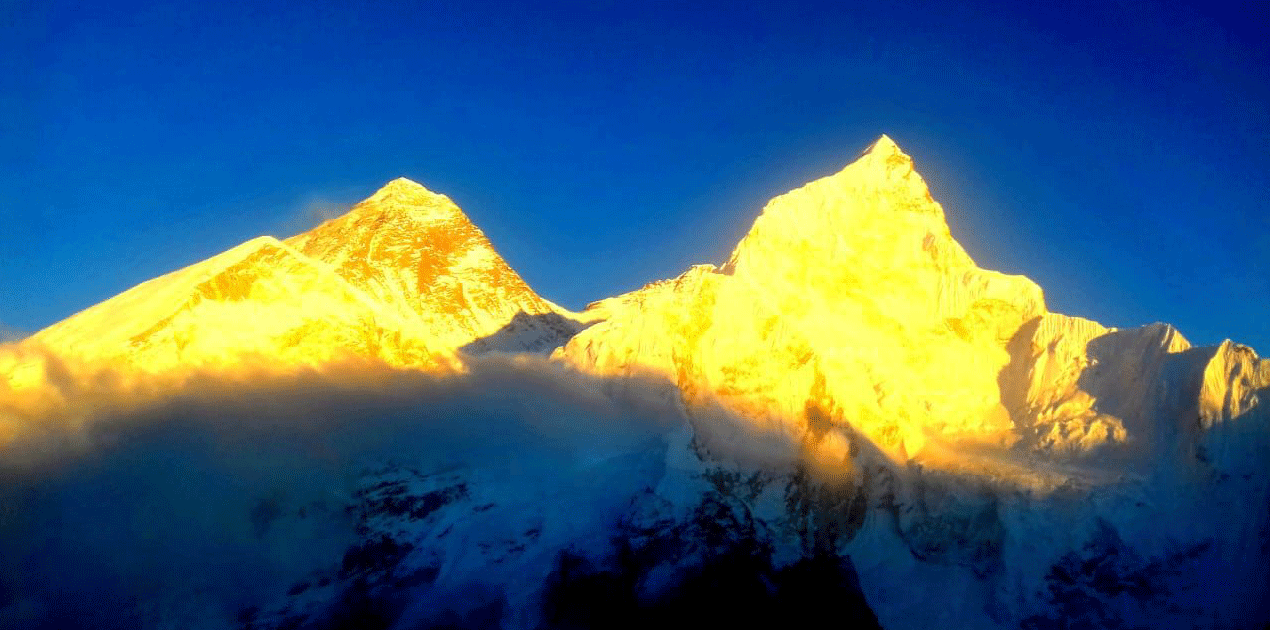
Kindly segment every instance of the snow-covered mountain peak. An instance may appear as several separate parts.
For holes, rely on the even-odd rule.
[[[408,197],[412,196],[416,197],[443,196],[430,190],[421,184],[405,177],[399,177],[390,181],[377,190],[368,200],[379,200],[391,196]]]
[[[348,224],[351,217],[355,217],[358,222],[374,222],[377,231],[384,231],[393,229],[410,231],[426,225],[447,223],[470,224],[470,220],[448,196],[434,192],[420,184],[406,178],[397,178],[384,185],[368,198],[357,204],[346,214],[326,223],[337,223]],[[306,234],[322,231],[324,225]],[[304,235],[299,235],[290,240],[303,239]]]
[[[556,312],[551,305],[538,296],[495,250],[489,240],[447,196],[432,192],[410,180],[397,178],[346,214],[285,241],[306,255],[333,266],[340,275],[406,317],[420,319],[439,336],[452,337],[456,348],[509,324],[517,311],[537,315]],[[451,323],[462,321],[458,329],[452,329]]]
[[[874,142],[851,164],[843,171],[850,170],[854,177],[862,176],[864,171],[869,172],[871,178],[878,182],[914,180],[910,183],[915,184],[920,196],[924,195],[925,183],[916,173],[913,159],[907,154],[887,135],[882,135]]]
[[[771,200],[734,251],[726,268],[743,274],[752,269],[759,276],[784,271],[797,275],[835,269],[844,274],[862,276],[870,271],[886,275],[914,275],[909,270],[924,270],[946,275],[977,268],[964,250],[952,237],[941,205],[935,201],[913,162],[888,136],[883,135],[860,157],[836,173],[821,178]]]
[[[885,135],[864,155],[840,171],[770,200],[719,273],[688,272],[677,282],[645,288],[629,299],[609,301],[610,318],[573,338],[563,354],[600,370],[646,371],[677,375],[677,384],[686,392],[728,392],[724,405],[749,418],[784,419],[801,432],[811,416],[842,419],[898,460],[915,457],[931,437],[1008,442],[1012,419],[1001,403],[998,373],[1012,359],[1005,346],[1023,324],[1046,313],[1041,288],[1026,278],[980,269],[951,235],[942,211],[908,157]]]
[[[898,155],[908,158],[893,139],[883,133],[879,138],[872,143],[861,155],[877,155],[881,156]]]
[[[677,277],[594,303],[578,318],[535,294],[452,200],[405,178],[394,180],[342,216],[284,241],[263,236],[134,288],[0,352],[0,446],[50,417],[78,418],[118,391],[146,396],[187,373],[197,389],[206,367],[270,387],[223,392],[243,399],[208,420],[232,429],[232,485],[210,472],[200,449],[188,467],[175,433],[158,432],[154,464],[144,463],[149,447],[121,450],[119,484],[94,461],[87,486],[55,480],[51,492],[9,493],[53,510],[47,520],[0,517],[1,562],[1,627],[65,627],[64,593],[127,623],[127,607],[99,606],[95,575],[142,585],[137,614],[163,621],[131,626],[268,628],[419,627],[463,622],[474,627],[600,627],[589,619],[670,626],[635,612],[658,599],[712,615],[732,609],[755,626],[750,600],[771,594],[797,612],[816,602],[849,627],[852,609],[888,628],[1261,628],[1270,616],[1270,480],[1270,360],[1237,343],[1195,348],[1167,323],[1120,330],[1049,311],[1035,282],[978,267],[955,240],[910,157],[884,135],[849,166],[769,201],[725,266],[694,265]],[[135,556],[182,549],[153,534],[162,520],[195,532],[212,527],[214,550],[252,549],[282,562],[231,624],[221,603],[203,599],[212,581],[228,583],[234,605],[249,602],[239,576],[182,582],[163,556],[150,572]],[[269,433],[264,450],[241,449],[236,409]],[[274,434],[293,407],[321,442]],[[443,372],[419,380],[379,379],[378,363]],[[153,518],[188,500],[224,500],[208,520],[198,510]],[[135,523],[141,554],[103,534],[121,523]],[[258,484],[239,484],[258,458],[281,466]],[[274,457],[275,438],[294,443],[304,457]],[[549,358],[471,356],[484,352],[552,352]],[[115,575],[103,552],[108,544],[131,570]],[[327,387],[372,384],[370,391],[328,397]],[[265,371],[305,367],[279,381],[279,400]],[[319,458],[316,476],[286,462]],[[164,375],[131,380],[129,366]],[[154,493],[171,478],[173,501]],[[312,542],[338,531],[331,547]]]
[[[494,249],[487,238],[450,199],[406,178],[397,178],[341,216],[283,242],[271,236],[258,237],[200,263],[143,284],[37,334],[32,341],[64,357],[88,360],[115,368],[138,368],[152,373],[194,365],[217,368],[234,366],[248,357],[271,357],[273,365],[313,364],[351,355],[418,367],[434,367],[441,356],[464,349],[550,350],[577,330],[569,314],[538,296]]]
[[[706,461],[738,451],[731,418],[741,418],[756,435],[788,435],[825,467],[853,478],[878,511],[851,552],[866,579],[873,571],[882,585],[868,595],[885,627],[975,627],[1261,627],[1261,623],[1184,622],[1174,602],[1195,601],[1204,612],[1225,611],[1240,600],[1259,602],[1232,615],[1238,620],[1264,618],[1266,534],[1270,529],[1264,461],[1270,439],[1265,401],[1270,400],[1270,361],[1235,343],[1194,349],[1176,329],[1163,323],[1119,330],[1047,310],[1040,287],[1028,279],[980,268],[951,235],[944,213],[907,155],[885,135],[846,168],[770,200],[723,267],[700,267],[589,308],[604,319],[575,336],[555,355],[587,371],[614,378],[656,375],[672,381],[696,429],[694,446]],[[993,576],[978,596],[959,591],[927,621],[913,617],[939,588],[912,591],[904,563],[913,558],[939,572],[960,564],[968,575]],[[895,552],[877,551],[892,531],[907,542]],[[1121,583],[1153,583],[1127,600]],[[1193,584],[1170,576],[1208,572]]]

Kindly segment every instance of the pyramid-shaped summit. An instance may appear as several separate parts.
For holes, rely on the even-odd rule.
[[[432,337],[448,346],[461,346],[506,324],[520,311],[536,316],[554,312],[553,306],[538,296],[495,250],[489,240],[447,196],[433,192],[411,180],[398,177],[344,215],[303,234],[287,239],[287,243],[302,253],[332,266],[343,278],[408,319],[414,319],[433,332]]]
[[[903,154],[903,152],[893,139],[883,133],[879,138],[869,145],[869,147],[860,155],[873,154],[879,154],[883,155],[896,154]]]
[[[386,192],[395,191],[401,191],[406,192],[413,191],[417,191],[429,194],[434,194],[420,183],[405,177],[399,177],[390,181],[380,188],[372,197]]]
[[[743,586],[761,578],[779,596],[812,580],[859,586],[828,599],[834,614],[893,629],[1062,627],[1261,628],[1270,616],[1270,493],[1265,456],[1270,450],[1270,361],[1237,343],[1197,349],[1167,324],[1117,330],[1046,310],[1039,287],[1028,279],[979,268],[949,234],[942,210],[903,151],[884,135],[850,165],[768,202],[726,266],[698,265],[676,277],[597,304],[584,315],[595,324],[571,337],[551,358],[577,369],[567,380],[539,378],[540,363],[520,364],[530,393],[546,382],[549,398],[525,397],[530,430],[541,426],[542,407],[582,431],[565,440],[518,440],[509,452],[504,432],[470,421],[476,460],[454,460],[455,448],[380,466],[357,456],[347,478],[362,480],[308,512],[270,524],[271,541],[347,530],[354,515],[356,538],[275,581],[239,618],[255,629],[294,627],[300,610],[311,627],[333,627],[348,619],[349,601],[414,614],[459,592],[479,592],[476,614],[440,606],[447,618],[489,619],[487,601],[499,601],[496,613],[523,626],[591,593],[592,576],[670,595],[673,612],[699,576],[735,569],[736,551],[745,553]],[[417,367],[454,348],[543,350],[568,335],[543,324],[565,319],[523,282],[449,198],[399,178],[340,217],[284,242],[265,236],[127,291],[25,341],[74,357],[157,370],[198,366],[315,364],[353,354]],[[29,368],[24,347],[0,346],[0,446],[14,423],[75,396],[67,381],[105,387],[116,380]],[[207,606],[205,583],[153,600],[170,626]],[[39,556],[52,538],[69,539],[68,553],[84,546],[63,527],[30,541]],[[387,546],[413,551],[354,566],[348,560]],[[24,390],[40,373],[58,376],[48,397]],[[245,520],[256,495],[226,504]],[[85,461],[94,480],[100,477],[109,456]],[[563,464],[545,482],[542,462]],[[569,385],[584,393],[574,414]],[[580,581],[556,579],[581,566]],[[650,422],[588,423],[606,417]],[[423,515],[399,507],[427,502]],[[687,591],[668,577],[689,576]],[[277,495],[272,477],[260,496]],[[585,588],[541,588],[573,581]]]
[[[854,428],[897,458],[921,451],[929,422],[953,437],[994,440],[1010,429],[1010,418],[998,402],[998,374],[1011,358],[1004,346],[1023,323],[1046,312],[1040,288],[1028,279],[979,268],[951,235],[942,212],[909,158],[886,135],[844,169],[770,200],[723,268],[696,267],[673,282],[655,284],[630,296],[608,301],[609,319],[578,334],[561,353],[586,370],[604,373],[654,373],[674,375],[683,392],[728,392],[721,402],[741,415],[784,419],[800,427],[807,409],[829,409],[854,421]]]
[[[429,205],[429,201],[439,198],[449,200],[445,195],[431,191],[423,185],[413,180],[403,177],[398,177],[385,184],[363,202],[374,202],[381,205],[391,199],[401,206],[406,207],[414,205]]]
[[[496,251],[486,237],[449,198],[403,177],[392,181],[343,215],[285,241],[263,236],[202,262],[142,284],[34,335],[29,342],[70,358],[118,368],[128,366],[158,372],[181,366],[225,366],[252,356],[269,357],[274,365],[314,364],[349,355],[373,358],[400,365],[431,366],[442,356],[492,337],[509,325],[518,329],[517,339],[499,338],[500,348],[523,342],[537,349],[554,347],[577,329],[562,311],[536,294]]]
[[[751,268],[761,277],[788,267],[790,273],[802,273],[812,269],[833,270],[860,275],[870,273],[891,274],[900,269],[937,267],[950,272],[975,266],[964,250],[952,237],[941,205],[932,198],[928,187],[912,161],[889,136],[883,135],[853,162],[836,172],[769,200],[745,237],[737,245],[726,267],[745,273]]]

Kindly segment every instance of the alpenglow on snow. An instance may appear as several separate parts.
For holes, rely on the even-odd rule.
[[[344,215],[291,238],[261,237],[128,290],[0,351],[0,441],[16,470],[148,438],[140,430],[99,441],[95,427],[157,426],[193,398],[238,399],[222,416],[269,426],[376,426],[393,435],[392,448],[332,446],[318,475],[341,488],[253,487],[215,512],[242,528],[254,562],[273,562],[260,583],[229,598],[190,577],[129,591],[138,625],[162,628],[197,618],[208,627],[326,628],[378,619],[383,628],[436,624],[479,627],[598,627],[627,622],[658,623],[713,611],[714,621],[767,622],[827,613],[867,628],[1259,628],[1270,620],[1270,362],[1237,342],[1196,348],[1167,323],[1120,330],[1048,310],[1042,289],[1028,278],[981,269],[958,243],[910,157],[884,135],[844,169],[770,200],[728,258],[571,312],[536,294],[450,199],[403,178],[394,180]],[[4,522],[0,617],[36,626],[58,620],[50,593],[91,601],[96,590],[20,564],[58,547],[16,520]],[[46,510],[48,523],[73,522],[52,486],[19,476],[16,512]],[[303,537],[321,537],[320,552],[290,554]],[[267,465],[292,466],[315,456],[306,451]]]

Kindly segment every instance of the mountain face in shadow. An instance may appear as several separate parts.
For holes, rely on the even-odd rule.
[[[285,241],[265,236],[132,289],[19,342],[0,346],[0,541],[0,627],[408,628],[419,627],[582,628],[679,623],[780,624],[826,616],[846,627],[927,628],[1260,627],[1270,616],[1270,411],[1270,361],[1233,341],[1199,349],[1167,323],[1120,329],[1048,310],[1042,289],[1029,279],[980,268],[952,237],[947,216],[908,156],[885,135],[845,168],[769,201],[723,265],[703,265],[571,313],[536,294],[449,198],[397,179],[342,216]]]
[[[534,316],[519,310],[509,322],[491,334],[480,338],[460,347],[461,351],[470,354],[481,354],[491,352],[511,353],[524,352],[549,355],[558,348],[562,347],[575,335],[589,325],[556,312],[541,313]]]

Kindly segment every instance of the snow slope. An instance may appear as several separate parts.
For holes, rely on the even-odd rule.
[[[536,323],[541,318],[559,325],[569,314],[537,295],[497,253],[485,236],[448,197],[432,192],[410,180],[399,177],[344,215],[286,241],[308,256],[332,266],[339,275],[409,321],[437,347],[458,348],[498,332],[520,312]]]
[[[193,366],[232,369],[235,364],[256,357],[278,366],[316,365],[346,356],[377,359],[396,366],[434,367],[459,348],[498,333],[519,313],[525,313],[531,334],[519,347],[514,339],[505,339],[502,346],[520,350],[531,344],[548,350],[579,327],[566,312],[537,296],[494,250],[488,240],[449,199],[408,180],[396,179],[340,217],[282,242],[264,235],[207,260],[140,285],[33,335],[25,345],[46,348],[61,357],[121,369],[138,369],[154,373]]]
[[[1026,278],[980,269],[950,236],[945,217],[908,157],[885,135],[846,169],[771,200],[724,266],[700,265],[675,278],[593,306],[603,321],[578,334],[554,356],[586,372],[620,378],[656,375],[674,382],[696,427],[703,460],[725,463],[736,450],[737,433],[717,431],[720,416],[740,417],[756,431],[781,434],[804,449],[810,462],[838,472],[862,498],[861,521],[832,545],[855,560],[866,594],[884,627],[1174,627],[1247,627],[1268,615],[1270,520],[1265,462],[1270,461],[1270,416],[1261,401],[1270,391],[1270,361],[1237,344],[1194,349],[1174,328],[1160,323],[1123,331],[1047,311],[1040,288]],[[1187,583],[1183,576],[1202,575],[1212,583]],[[774,509],[773,523],[789,517],[788,510]]]
[[[304,571],[280,569],[229,624],[249,629],[444,626],[525,628],[629,625],[803,623],[828,615],[862,628],[1258,628],[1270,621],[1270,362],[1238,343],[1196,348],[1166,323],[1121,330],[1047,310],[1041,289],[1029,279],[980,268],[951,236],[945,215],[907,155],[885,135],[843,170],[771,200],[724,265],[696,265],[681,275],[570,313],[537,296],[448,198],[396,179],[346,215],[284,242],[264,236],[191,267],[145,283],[0,352],[0,420],[39,416],[36,392],[55,368],[30,367],[40,351],[161,373],[201,364],[223,368],[263,359],[283,366],[336,364],[346,354],[415,370],[448,361],[458,369],[434,377],[459,392],[459,402],[437,403],[414,381],[378,401],[311,406],[326,386],[301,380],[259,394],[240,420],[254,427],[258,415],[344,417],[394,446],[393,452],[322,459],[316,476],[352,480],[353,488],[305,503],[282,491],[227,504],[223,512],[258,527],[262,545],[296,546],[294,533],[352,529],[341,550],[305,553]],[[176,581],[141,615],[156,627],[188,627],[178,604],[207,598],[206,587]],[[363,374],[366,383],[394,382],[405,371]],[[69,511],[45,518],[50,523],[73,522]],[[363,383],[333,368],[336,382]],[[47,592],[67,592],[48,574]]]

